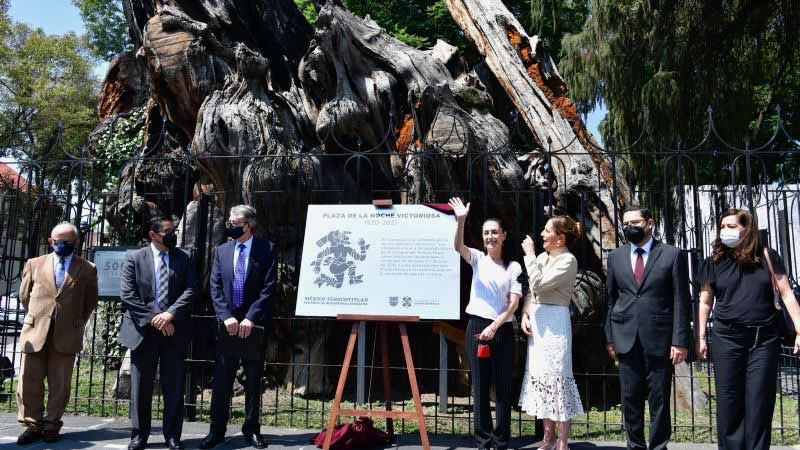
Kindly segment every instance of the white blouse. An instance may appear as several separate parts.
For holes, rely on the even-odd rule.
[[[518,278],[522,272],[521,266],[516,262],[511,262],[506,266],[494,262],[491,257],[480,251],[470,248],[470,262],[473,272],[469,303],[465,309],[468,314],[488,319],[494,320],[508,308],[509,297],[512,292],[521,296],[522,288]],[[506,322],[512,321],[511,316]]]

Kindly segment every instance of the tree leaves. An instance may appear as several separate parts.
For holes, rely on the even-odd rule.
[[[796,110],[800,104],[800,60],[797,49],[800,44],[800,8],[796,0],[742,1],[723,2],[709,1],[595,0],[591,15],[579,33],[564,36],[560,69],[571,89],[571,96],[585,114],[603,100],[610,110],[603,131],[605,143],[622,147],[632,144],[645,126],[649,141],[667,145],[696,142],[702,137],[707,106],[711,105],[720,121],[716,125],[719,132],[732,142],[759,141],[770,136],[776,123],[775,106],[780,103],[786,112]],[[786,126],[797,129],[798,123],[790,119]]]
[[[103,60],[110,61],[118,54],[132,50],[132,45],[128,33],[127,23],[119,0],[71,0],[79,9],[88,32],[88,40],[93,55]]]
[[[61,35],[49,35],[40,29],[33,29],[25,24],[15,23],[5,14],[5,10],[0,2],[0,154],[18,153],[22,148],[29,152],[29,156],[59,158],[60,155],[44,155],[58,127],[60,127],[61,148],[73,150],[84,144],[97,119],[95,108],[98,91],[97,81],[92,75],[92,62],[85,39],[73,33]]]

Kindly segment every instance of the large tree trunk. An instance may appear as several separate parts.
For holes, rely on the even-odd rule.
[[[407,192],[406,202],[443,201],[447,193],[442,191],[443,185],[457,189],[469,185],[463,154],[487,158],[488,172],[476,171],[476,182],[485,183],[489,209],[495,213],[511,217],[511,206],[502,201],[501,191],[521,190],[523,174],[511,152],[497,152],[498,143],[509,142],[508,127],[489,113],[492,101],[484,92],[455,80],[445,64],[451,54],[444,43],[429,53],[415,49],[391,37],[373,21],[356,17],[336,2],[330,2],[320,10],[315,38],[300,68],[303,87],[312,104],[311,119],[327,153],[342,153],[342,147],[355,151],[368,151],[372,177],[367,184],[364,176],[359,186],[369,200],[371,190],[402,190]],[[352,175],[354,167],[345,160],[341,170]]]
[[[371,20],[353,16],[339,0],[316,0],[320,12],[315,28],[311,28],[292,0],[123,0],[137,56],[115,62],[116,75],[108,77],[100,108],[112,117],[132,108],[145,108],[145,145],[138,156],[163,158],[157,163],[133,160],[121,177],[121,195],[107,212],[116,229],[125,229],[122,212],[131,211],[142,219],[162,213],[185,213],[184,224],[200,223],[197,202],[188,208],[174,199],[196,200],[199,192],[210,193],[219,216],[241,201],[257,206],[262,230],[278,243],[283,255],[276,310],[288,315],[294,310],[300,251],[307,203],[365,203],[376,197],[392,196],[396,203],[441,202],[454,192],[474,193],[473,215],[519,219],[524,231],[531,229],[532,210],[509,200],[509,194],[532,189],[554,189],[554,197],[574,215],[581,215],[594,249],[592,267],[578,282],[573,315],[590,321],[599,318],[602,275],[600,241],[605,248],[616,246],[615,212],[628,202],[629,192],[623,179],[613,180],[605,162],[594,149],[554,66],[536,38],[530,38],[498,0],[448,0],[452,14],[485,55],[485,69],[469,70],[454,47],[440,40],[432,50],[419,50],[399,42]],[[293,381],[297,391],[311,396],[328,390],[324,372],[302,372],[304,360],[335,362],[318,355],[331,328],[328,322],[298,322],[290,326],[279,322],[267,353],[297,365],[294,378],[281,366],[270,366],[269,379]],[[541,151],[517,158],[508,125],[509,109],[517,109],[541,150],[564,148],[553,167],[554,177],[542,172],[546,162]],[[414,338],[420,347],[439,343],[435,335],[422,333]],[[137,85],[134,100],[123,100],[119,85]],[[435,367],[437,362],[427,353],[419,355],[419,366]],[[328,354],[336,355],[340,343],[327,339]],[[589,200],[584,211],[570,203],[577,197]],[[175,164],[193,155],[191,168]],[[170,192],[169,200],[147,193]],[[184,179],[197,187],[186,193]],[[480,220],[473,221],[472,235],[476,236]],[[189,230],[185,242],[194,242]]]
[[[569,195],[587,194],[590,206],[587,217],[582,218],[597,257],[602,260],[602,248],[614,248],[618,244],[615,215],[621,214],[621,209],[630,204],[631,192],[620,172],[612,172],[608,161],[603,159],[598,147],[592,142],[573,102],[566,96],[567,88],[556,67],[537,36],[528,36],[521,25],[500,0],[447,0],[447,5],[453,17],[485,58],[485,62],[519,113],[537,141],[539,149],[552,155],[549,165],[553,173],[551,188],[563,203]],[[536,178],[529,175],[528,182],[535,182]],[[531,164],[531,172],[540,165]]]

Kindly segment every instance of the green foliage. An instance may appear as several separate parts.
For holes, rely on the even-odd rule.
[[[707,106],[713,106],[717,130],[729,141],[741,146],[747,140],[761,142],[771,136],[776,123],[775,106],[780,103],[785,111],[796,111],[800,105],[800,11],[795,0],[786,0],[714,2],[710,1],[595,0],[592,12],[581,31],[564,37],[560,70],[567,80],[573,98],[584,113],[604,102],[610,112],[600,128],[606,144],[619,147],[630,145],[641,135],[646,110],[647,118],[646,132],[650,141],[670,145],[689,145],[702,139]],[[799,122],[790,120],[787,126],[797,135]]]
[[[479,54],[451,17],[445,0],[343,0],[348,9],[358,16],[368,16],[391,34],[394,38],[417,48],[427,48],[433,46],[438,38],[458,47],[471,63],[479,62]],[[538,30],[531,30],[532,17],[531,12],[536,4],[537,10],[541,10],[541,16],[536,28],[541,28],[541,35],[555,59],[560,53],[561,37],[567,33],[575,33],[579,32],[589,13],[589,0],[551,0],[543,4],[544,0],[505,0],[504,3],[531,35]],[[311,24],[315,22],[317,15],[311,0],[294,0]]]
[[[97,161],[96,166],[104,176],[105,185],[102,187],[109,189],[114,187],[118,181],[121,170],[125,162],[130,158],[136,155],[143,142],[145,123],[145,107],[139,107],[132,110],[128,116],[117,118],[112,127],[109,123],[92,144],[93,156]]]
[[[110,61],[118,54],[132,50],[126,19],[122,10],[120,0],[71,0],[79,9],[88,32],[88,39],[93,55],[103,60]]]
[[[61,158],[60,154],[44,155],[60,123],[63,130],[60,148],[74,150],[84,144],[89,133],[96,123],[97,80],[92,77],[92,62],[85,39],[73,33],[61,35],[49,35],[40,29],[33,29],[25,24],[15,23],[7,16],[7,3],[0,3],[0,156],[23,149],[35,158]]]
[[[313,2],[310,0],[294,0],[299,9],[303,14],[308,22],[312,24],[312,25],[316,22],[318,15],[314,6]]]
[[[389,0],[385,1],[365,0],[345,0],[344,2],[350,11],[359,16],[368,16],[385,29],[395,38],[409,45],[419,48],[431,47],[438,37],[452,42],[456,40],[452,33],[455,27],[448,15],[448,21],[441,21],[439,16],[432,14],[431,8],[435,8],[439,3],[443,4],[444,0]]]

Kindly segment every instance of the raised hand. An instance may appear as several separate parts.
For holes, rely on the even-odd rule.
[[[470,204],[471,203],[467,203],[465,207],[462,201],[459,197],[454,197],[449,200],[448,204],[453,210],[458,221],[459,220],[465,220],[469,212]]]
[[[521,245],[525,255],[528,256],[535,256],[535,252],[534,243],[533,239],[528,235],[526,235],[526,237],[523,241]]]

